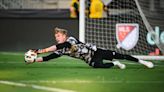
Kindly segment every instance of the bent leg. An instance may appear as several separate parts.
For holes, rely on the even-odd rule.
[[[106,60],[112,60],[114,58],[113,55],[113,51],[101,49],[98,49],[95,53],[95,54],[92,59],[91,62],[90,66],[94,67],[95,68],[110,68],[114,66],[117,66],[121,69],[125,69],[126,66],[125,65],[120,63],[119,61],[115,61],[110,63],[103,63],[104,58]]]
[[[93,56],[91,61],[89,65],[95,68],[111,68],[111,67],[115,65],[112,63],[103,63],[103,58],[104,60],[103,55],[104,55],[103,50],[99,49],[95,52],[94,56]]]
[[[109,63],[97,62],[91,62],[91,66],[95,68],[110,68],[114,66],[114,64],[113,63]]]
[[[126,67],[126,66],[118,61],[115,61],[110,63],[105,63],[101,62],[103,63],[99,62],[92,62],[92,66],[95,68],[110,68],[114,66],[116,66],[120,68],[121,69],[125,69]]]

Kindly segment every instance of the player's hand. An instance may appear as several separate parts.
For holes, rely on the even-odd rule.
[[[40,49],[29,49],[32,51],[38,54],[38,50]]]
[[[33,50],[35,53],[40,54],[47,52],[46,49],[30,49]]]

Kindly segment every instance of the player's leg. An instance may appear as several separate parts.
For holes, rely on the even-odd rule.
[[[112,51],[113,57],[115,59],[125,59],[130,61],[139,62],[139,59],[136,58],[129,55],[123,54],[118,53],[114,51]]]
[[[120,63],[119,61],[115,61],[110,63],[103,63],[103,58],[104,60],[103,56],[104,54],[102,50],[100,49],[99,49],[95,52],[94,56],[93,56],[91,61],[89,65],[95,68],[110,68],[114,66],[117,66],[121,69],[125,69],[125,65]]]
[[[95,68],[110,68],[114,66],[114,64],[112,63],[105,63],[105,64],[101,61],[92,61],[90,65],[91,66]]]
[[[120,68],[121,69],[125,69],[126,67],[126,66],[118,61],[116,61],[109,63],[103,63],[103,61],[92,61],[90,65],[91,66],[95,68],[110,68],[114,66],[116,66]]]
[[[121,54],[114,51],[112,52],[113,54],[113,58],[116,59],[125,59],[130,61],[134,61],[144,65],[148,67],[149,68],[153,68],[154,66],[152,62],[148,62],[148,61],[141,60],[130,55]]]
[[[103,50],[102,48],[103,54],[104,52],[103,58],[108,60],[119,59],[123,59],[131,61],[137,62],[146,66],[149,68],[153,68],[154,66],[152,62],[148,62],[148,61],[141,60],[130,55],[121,54],[114,51],[108,50]]]

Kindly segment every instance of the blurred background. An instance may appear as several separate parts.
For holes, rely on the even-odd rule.
[[[74,2],[78,2],[80,0],[0,0],[0,51],[24,51],[31,48],[43,48],[51,45],[55,43],[53,36],[52,31],[54,27],[61,27],[66,29],[69,30],[69,34],[74,36],[79,39],[79,22],[78,15],[74,14],[74,13],[79,10],[74,10],[70,7],[73,6],[78,9],[79,2],[75,6]],[[138,0],[140,5],[141,6],[144,13],[149,22],[152,27],[159,26],[160,30],[164,30],[164,16],[163,18],[164,12],[164,0]],[[102,0],[105,5],[111,4],[112,0]],[[117,2],[121,2],[121,0],[114,0]],[[109,11],[111,7],[112,8],[113,7],[109,6]],[[106,18],[106,15],[102,16]],[[127,0],[128,3],[129,0]]]
[[[51,45],[55,43],[53,35],[53,28],[56,27],[60,27],[69,30],[69,34],[70,34],[78,38],[78,34],[79,22],[77,18],[70,18],[70,10],[69,10],[72,0],[0,0],[0,51],[26,51],[27,49],[34,48],[43,48]]]

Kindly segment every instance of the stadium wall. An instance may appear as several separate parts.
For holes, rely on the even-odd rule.
[[[79,30],[78,25],[79,27],[79,23],[78,19],[64,18],[0,18],[0,51],[26,51],[27,49],[36,48],[43,48],[54,44],[55,43],[53,35],[53,28],[56,27],[60,27],[69,30],[69,34],[74,36],[77,38],[78,38]]]

